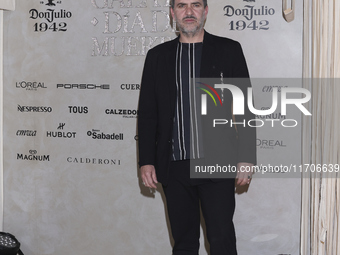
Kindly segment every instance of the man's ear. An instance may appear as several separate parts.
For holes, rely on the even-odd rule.
[[[208,4],[205,8],[205,18],[207,18],[208,10]]]
[[[170,10],[173,21],[174,19],[174,11],[172,7],[170,7]]]

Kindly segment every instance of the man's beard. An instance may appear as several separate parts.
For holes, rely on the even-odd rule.
[[[182,24],[177,22],[177,18],[176,17],[176,22],[179,29],[179,31],[180,31],[184,34],[191,37],[194,36],[203,29],[204,24],[204,20],[203,18],[198,22],[197,26],[194,27],[190,29],[191,28],[186,28],[185,25]],[[187,17],[183,18],[183,23],[184,21],[184,20],[188,18],[195,19],[197,22],[197,18],[193,16],[185,16]]]

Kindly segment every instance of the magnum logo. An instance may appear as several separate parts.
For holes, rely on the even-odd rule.
[[[17,153],[17,160],[21,160],[36,161],[50,161],[50,155],[37,155],[37,151],[35,150],[29,150],[29,154],[25,154]]]

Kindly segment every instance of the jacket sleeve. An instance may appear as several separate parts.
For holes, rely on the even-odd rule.
[[[139,159],[139,166],[148,165],[155,165],[156,151],[156,144],[157,140],[156,138],[157,126],[157,113],[156,90],[156,86],[155,75],[156,69],[155,67],[157,63],[155,55],[151,49],[147,55],[145,61],[142,77],[138,111],[138,137]]]
[[[256,151],[256,128],[249,125],[255,125],[255,123],[248,123],[249,120],[255,120],[255,115],[249,111],[247,102],[248,94],[247,90],[251,85],[249,74],[245,58],[240,44],[236,43],[236,48],[234,52],[235,56],[233,57],[236,59],[235,64],[233,67],[233,77],[237,78],[235,82],[242,91],[244,96],[244,115],[234,115],[236,123],[242,123],[237,125],[238,137],[238,162],[242,162],[251,163],[255,165],[257,160]]]

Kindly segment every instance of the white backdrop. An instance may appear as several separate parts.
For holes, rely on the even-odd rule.
[[[176,36],[168,24],[169,7],[165,0],[114,1],[102,0],[75,1],[17,0],[15,12],[5,13],[4,42],[4,230],[13,234],[20,240],[25,254],[171,254],[171,243],[161,191],[153,193],[143,188],[138,178],[136,148],[136,114],[140,80],[145,54],[149,48]],[[209,1],[209,13],[206,28],[209,32],[238,40],[242,44],[251,76],[259,78],[300,78],[302,70],[302,3],[297,3],[294,21],[287,23],[282,16],[282,2],[265,0],[247,1],[236,0],[224,1]],[[248,190],[238,191],[235,218],[239,254],[298,254],[299,248],[300,180],[280,178],[255,178]],[[300,163],[300,132],[298,128],[289,132],[258,129],[258,145],[259,163]],[[264,107],[268,93],[261,85],[254,85],[257,97],[255,101],[258,108]],[[252,9],[258,10],[254,17],[241,14]],[[201,254],[207,254],[202,240]],[[274,145],[269,145],[268,141],[274,141]]]

